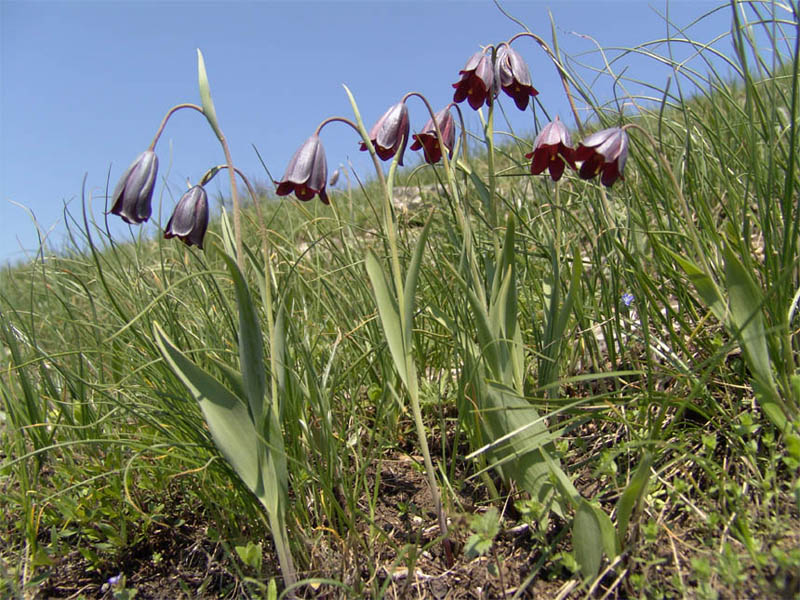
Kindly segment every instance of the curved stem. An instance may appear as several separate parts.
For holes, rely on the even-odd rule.
[[[357,125],[350,120],[339,117],[334,117],[324,120],[317,129],[317,133],[330,122],[339,121],[351,126],[358,132],[370,154],[384,194],[384,220],[390,248],[395,292],[399,308],[401,331],[410,330],[411,324],[406,322],[405,297],[405,289],[397,246],[396,231],[393,214],[391,192],[373,144],[369,138],[369,134],[362,122],[355,100],[349,90],[345,87],[356,115]],[[419,445],[422,453],[431,496],[435,506],[448,564],[453,562],[451,545],[448,536],[447,522],[425,433],[425,428],[420,406],[418,383],[412,349],[405,347],[405,358],[407,375],[406,382]],[[416,95],[424,101],[431,114],[441,147],[445,148],[433,111],[426,99],[415,91],[404,96],[403,102],[412,95]],[[447,153],[442,152],[445,161]]]
[[[237,266],[243,271],[244,263],[242,238],[241,229],[241,217],[233,163],[228,144],[225,137],[221,131],[214,129],[222,146],[230,176],[231,196],[233,206],[234,220],[234,238],[235,236]],[[206,116],[203,108],[195,104],[189,103],[182,103],[171,108],[164,117],[149,147],[149,151],[154,149],[170,117],[179,110],[187,108],[195,110]]]
[[[153,151],[170,117],[179,110],[186,108],[194,109],[204,115],[203,110],[200,106],[190,103],[185,103],[174,106],[170,109],[164,117],[148,149]]]
[[[521,37],[529,37],[536,41],[549,57],[558,71],[564,91],[570,105],[576,125],[580,135],[583,136],[584,132],[582,124],[579,116],[577,110],[572,93],[569,86],[569,77],[567,72],[561,64],[557,57],[544,40],[540,37],[532,32],[527,31],[516,34],[506,42],[509,46],[515,40]]]
[[[368,150],[378,177],[381,188],[384,192],[384,215],[385,227],[389,242],[395,288],[398,294],[402,294],[403,285],[402,280],[402,275],[397,247],[396,232],[394,225],[391,197],[388,188],[386,178],[379,159],[366,130],[347,118],[337,116],[325,119],[316,129],[316,134],[319,135],[322,129],[327,125],[334,122],[339,122],[350,126],[362,139]]]

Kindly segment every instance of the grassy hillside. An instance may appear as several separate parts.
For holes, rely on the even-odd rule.
[[[558,183],[530,172],[531,139],[498,145],[472,130],[469,153],[444,163],[397,169],[393,198],[415,201],[387,218],[380,179],[340,184],[329,205],[273,197],[268,190],[242,210],[243,254],[237,257],[233,216],[229,211],[211,223],[203,251],[159,237],[119,244],[104,225],[70,214],[71,247],[0,273],[0,575],[0,596],[52,598],[270,597],[276,590],[302,597],[560,598],[797,597],[800,592],[800,343],[798,233],[798,13],[784,12],[776,24],[733,22],[734,55],[709,64],[707,74],[687,73],[704,91],[688,96],[675,81],[632,117],[589,104],[595,115],[573,138],[624,123],[630,146],[623,179],[608,188],[569,169]],[[592,92],[559,56],[573,98],[588,103]],[[755,27],[772,42],[768,57],[752,37]],[[287,557],[289,553],[299,585],[287,591]]]

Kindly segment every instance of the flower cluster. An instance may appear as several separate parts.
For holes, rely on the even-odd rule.
[[[535,139],[532,152],[525,155],[531,159],[531,173],[538,176],[547,168],[552,179],[557,182],[561,177],[567,164],[583,179],[590,179],[601,173],[601,183],[609,188],[618,179],[624,179],[623,172],[628,152],[628,139],[625,130],[619,127],[608,128],[590,135],[579,144],[577,150],[571,147],[570,135],[563,123],[557,118],[542,129]],[[581,163],[579,168],[575,163]]]
[[[452,86],[456,89],[453,99],[458,104],[466,99],[471,107],[476,110],[485,104],[490,105],[500,89],[510,96],[520,110],[526,110],[530,98],[538,95],[538,91],[532,86],[529,68],[521,56],[505,42],[493,51],[489,49],[476,53],[470,57],[465,66],[460,72],[461,79]]]
[[[428,105],[431,116],[419,132],[411,134],[407,98],[418,93],[410,93],[387,109],[370,130],[366,139],[360,143],[360,150],[373,152],[383,161],[395,158],[402,167],[407,143],[412,139],[411,150],[422,150],[424,161],[436,164],[446,155],[452,159],[456,137],[456,124],[450,109],[455,106],[461,116],[458,104],[466,101],[475,111],[485,105],[491,107],[501,90],[511,98],[520,110],[526,110],[532,98],[540,93],[532,86],[529,67],[519,53],[510,46],[516,37],[474,53],[459,72],[460,78],[454,85],[453,102],[434,114]],[[569,132],[563,122],[557,117],[541,129],[534,141],[532,151],[525,156],[531,160],[530,171],[535,176],[547,170],[553,181],[559,181],[568,166],[584,180],[600,176],[601,183],[608,187],[622,178],[628,152],[628,139],[624,127],[614,127],[591,134],[573,148]],[[318,196],[323,203],[330,204],[327,192],[327,166],[325,153],[319,134],[323,126],[334,120],[344,121],[358,128],[346,119],[335,118],[324,121],[293,155],[281,179],[275,182],[277,196],[293,194],[304,202]],[[151,146],[136,159],[125,172],[114,190],[111,212],[130,224],[144,223],[151,215],[151,204],[158,166],[158,160]],[[202,246],[208,223],[208,200],[202,185],[195,185],[181,197],[165,229],[164,238],[177,237],[188,245]]]
[[[138,156],[121,177],[113,193],[110,213],[120,216],[127,224],[140,224],[149,220],[152,212],[152,199],[158,168],[158,159],[153,149],[148,149]],[[163,236],[167,239],[177,237],[189,246],[195,245],[202,249],[209,218],[207,195],[202,185],[195,185],[181,197],[168,223]]]

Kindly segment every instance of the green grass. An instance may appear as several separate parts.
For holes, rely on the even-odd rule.
[[[446,571],[407,392],[380,319],[364,258],[371,250],[387,271],[393,246],[382,218],[382,191],[377,180],[332,195],[332,208],[264,197],[244,211],[245,277],[265,340],[264,369],[275,387],[288,471],[289,500],[285,520],[298,578],[316,581],[295,591],[302,597],[404,597],[419,582],[389,576],[401,568],[436,576],[467,598],[476,580],[494,597],[512,587],[517,597],[793,597],[800,593],[800,391],[798,317],[798,60],[796,47],[771,38],[775,59],[757,53],[751,27],[773,33],[765,5],[756,2],[730,33],[737,46],[722,77],[711,62],[706,73],[688,73],[702,91],[688,97],[675,82],[665,91],[650,83],[653,98],[635,117],[625,181],[607,189],[568,173],[559,185],[528,174],[529,139],[495,147],[493,197],[483,132],[474,132],[470,156],[447,175],[442,166],[399,170],[396,185],[423,186],[429,212],[398,217],[396,246],[402,270],[409,268],[424,220],[433,219],[419,272],[410,347],[419,387],[418,398],[456,553],[455,567]],[[221,456],[197,404],[163,358],[154,334],[155,323],[198,366],[237,394],[240,308],[230,271],[217,248],[232,248],[227,218],[211,224],[205,254],[159,238],[118,243],[103,226],[73,213],[68,248],[0,272],[0,498],[0,596],[70,595],[99,596],[108,578],[122,571],[127,578],[108,593],[157,597],[170,572],[179,576],[169,595],[228,597],[268,595],[269,582],[283,583],[264,507]],[[606,522],[618,531],[617,549],[599,554]],[[794,44],[798,14],[782,12],[780,25]],[[280,348],[268,327],[279,308],[285,313]],[[572,74],[575,97],[593,98],[578,69]],[[617,114],[593,105],[602,123],[617,124]],[[530,428],[486,448],[521,423]],[[537,484],[528,479],[537,467],[546,474]],[[491,228],[490,202],[502,225]]]

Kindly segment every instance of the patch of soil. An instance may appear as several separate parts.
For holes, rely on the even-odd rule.
[[[241,590],[238,578],[229,570],[230,562],[220,543],[210,542],[207,532],[209,524],[204,521],[201,514],[187,511],[168,518],[174,525],[166,523],[152,525],[146,539],[126,549],[121,555],[101,569],[90,569],[91,563],[76,549],[61,558],[51,570],[51,574],[34,596],[35,600],[77,598],[113,598],[115,589],[120,591],[120,583],[114,589],[108,581],[123,575],[126,589],[136,590],[136,599],[229,598],[240,597]]]

